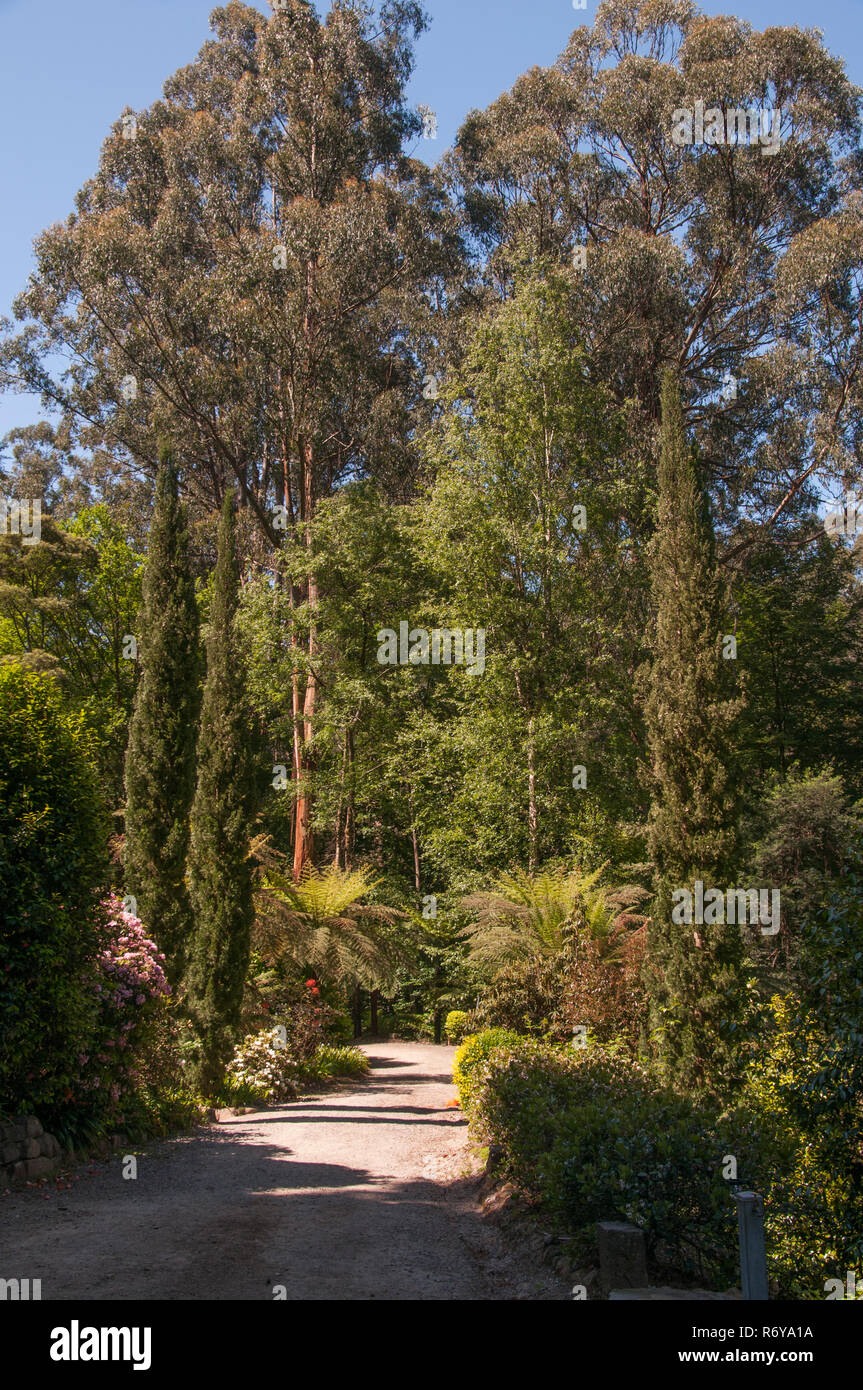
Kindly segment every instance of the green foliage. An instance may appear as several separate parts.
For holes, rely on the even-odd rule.
[[[599,1220],[631,1221],[645,1229],[650,1257],[662,1268],[661,1280],[675,1276],[694,1277],[720,1288],[739,1279],[735,1216],[729,1179],[764,1194],[768,1269],[773,1292],[782,1298],[823,1298],[824,1281],[859,1267],[863,1250],[863,1148],[859,1097],[842,1112],[812,1104],[811,1081],[830,1052],[830,1040],[814,1015],[803,1012],[799,1000],[775,998],[763,1032],[771,1041],[754,1053],[746,1069],[746,1085],[733,1109],[724,1111],[706,1096],[682,1095],[640,1065],[590,1042],[586,1050],[561,1049],[513,1035],[485,1034],[467,1043],[482,1043],[468,1055],[468,1114],[477,1139],[502,1146],[507,1174],[561,1226],[577,1233]],[[735,1159],[736,1170],[728,1172],[728,1157]]]
[[[370,1069],[369,1059],[358,1047],[321,1044],[313,1056],[307,1061],[301,1064],[299,1073],[301,1082],[306,1084],[338,1078],[347,1078],[365,1075]]]
[[[514,1045],[498,1049],[488,1061],[474,1108],[479,1134],[503,1145],[508,1172],[528,1193],[543,1200],[552,1214],[574,1231],[600,1220],[631,1221],[645,1229],[649,1253],[689,1274],[697,1271],[699,1257],[714,1278],[730,1282],[736,1274],[736,1221],[728,1187],[721,1175],[729,1138],[719,1131],[716,1111],[659,1083],[633,1062],[605,1055],[598,1049],[565,1053],[523,1038]],[[738,1175],[745,1180],[747,1172],[737,1133]]]
[[[185,877],[189,838],[189,816],[195,786],[195,724],[199,707],[198,616],[189,559],[185,509],[179,505],[177,475],[169,457],[164,458],[158,479],[143,587],[143,604],[137,632],[141,670],[130,727],[126,764],[126,797],[124,861],[127,890],[136,898],[138,914],[156,936],[166,955],[166,971],[173,986],[181,981],[193,923]]]
[[[822,1064],[811,1077],[807,1086],[812,1110],[817,1115],[833,1112],[843,1115],[863,1098],[863,1032],[861,1004],[863,997],[863,863],[858,858],[853,867],[830,889],[823,902],[806,923],[801,951],[802,996],[807,1006],[817,1017],[826,1038]]]
[[[393,1015],[392,1030],[398,1037],[440,1039],[443,1021],[447,1013],[454,1008],[463,1010],[476,995],[476,974],[468,960],[468,946],[461,933],[463,918],[458,908],[450,911],[445,897],[438,899],[435,918],[427,919],[418,914],[412,917],[414,951],[408,964],[399,971],[395,984],[388,992],[387,1008]]]
[[[444,1035],[448,1043],[456,1045],[462,1042],[470,1027],[471,1019],[468,1013],[462,1010],[453,1010],[448,1013],[444,1022]]]
[[[122,1128],[132,1142],[142,1142],[151,1137],[167,1137],[206,1121],[209,1104],[183,1087],[174,1088],[163,1083],[154,1087],[140,1084],[123,1103]]]
[[[614,914],[606,907],[604,891],[596,885],[605,865],[586,876],[577,869],[568,873],[562,869],[529,875],[519,870],[499,876],[492,892],[471,894],[462,904],[465,909],[479,914],[477,920],[463,932],[470,942],[472,956],[480,964],[498,966],[513,960],[529,960],[559,952],[564,942],[566,924],[577,908],[583,916],[588,930],[596,936],[609,936]]]
[[[103,939],[97,900],[107,867],[105,850],[107,826],[88,740],[78,719],[65,713],[55,683],[15,667],[0,669],[0,897],[4,927],[0,943],[0,1107],[40,1110],[64,1097],[78,1071],[77,1054],[85,1049],[95,1026],[97,1008],[95,959]]]
[[[382,904],[362,905],[359,900],[373,891],[377,882],[367,870],[346,871],[335,865],[319,870],[307,864],[298,883],[293,883],[287,874],[272,866],[266,870],[259,896],[259,938],[277,959],[288,959],[332,984],[358,983],[370,989],[390,983],[405,955],[403,944],[395,940],[392,928],[405,914]]]
[[[249,847],[256,799],[255,736],[245,703],[242,655],[234,628],[239,581],[234,528],[234,494],[228,491],[223,505],[218,536],[218,553],[207,643],[207,668],[197,749],[198,782],[192,807],[189,859],[189,890],[194,918],[194,935],[187,978],[188,1004],[201,1047],[194,1071],[202,1093],[213,1094],[220,1086],[231,1051],[233,1030],[238,1026],[250,953],[251,928],[254,912]]]
[[[123,658],[124,636],[134,632],[141,591],[142,560],[122,524],[102,505],[82,509],[72,520],[61,522],[43,510],[39,545],[25,546],[17,536],[0,534],[0,665],[15,664],[56,679],[68,709],[80,713],[90,734],[93,751],[111,803],[122,799],[122,757],[135,687],[136,664]]]
[[[485,1068],[494,1049],[519,1041],[519,1034],[500,1028],[493,1028],[466,1038],[457,1049],[453,1064],[453,1080],[458,1090],[461,1106],[466,1111],[470,1111],[482,1082]]]
[[[742,1104],[751,1108],[763,1133],[771,1137],[772,1153],[759,1178],[766,1196],[769,1265],[787,1298],[822,1298],[825,1279],[845,1276],[847,1269],[859,1270],[863,1261],[863,1097],[859,1019],[845,1016],[842,997],[825,1019],[797,996],[774,996],[762,1020],[762,1043],[748,1071]],[[815,998],[822,986],[816,981]]]
[[[830,763],[856,797],[863,795],[863,717],[863,693],[858,676],[863,635],[859,556],[827,537],[813,507],[806,507],[777,536],[765,538],[747,554],[734,586],[740,659],[746,661],[748,701],[740,725],[740,748],[755,777],[789,778],[795,763],[802,768],[820,768]]]
[[[752,868],[760,880],[781,888],[784,940],[791,965],[799,961],[804,922],[819,910],[831,885],[845,868],[851,868],[863,836],[863,819],[860,806],[851,807],[841,778],[828,769],[807,774],[794,766],[783,781],[776,777],[759,804],[755,833],[757,838],[752,850]]]
[[[637,1049],[644,1021],[646,1002],[642,979],[644,925],[632,925],[624,913],[606,929],[605,919],[590,921],[583,907],[575,906],[561,928],[561,947],[553,956],[515,961],[503,967],[481,990],[474,1014],[481,1027],[497,1026],[558,1041],[571,1041],[577,1027],[606,1044],[616,1040],[633,1056]]]
[[[480,679],[442,670],[414,675],[425,697],[399,738],[404,766],[433,766],[447,796],[420,806],[420,825],[430,859],[448,879],[470,885],[518,862],[532,869],[565,851],[598,814],[623,811],[623,786],[634,781],[634,733],[640,722],[629,674],[637,663],[641,635],[631,616],[643,606],[644,571],[640,545],[645,471],[637,459],[624,459],[624,426],[589,367],[586,351],[572,329],[577,290],[558,264],[542,257],[517,273],[512,296],[483,314],[443,387],[441,411],[424,444],[434,476],[417,509],[416,544],[423,573],[433,582],[424,607],[429,623],[486,629],[486,670]],[[587,787],[573,790],[573,766],[587,767]]]

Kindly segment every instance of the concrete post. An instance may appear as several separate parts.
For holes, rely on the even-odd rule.
[[[644,1232],[638,1227],[629,1223],[599,1222],[597,1226],[601,1286],[605,1292],[614,1289],[643,1288],[648,1284],[645,1237]]]
[[[762,1199],[759,1194],[749,1191],[741,1191],[733,1194],[737,1206],[742,1294],[744,1301],[769,1300],[767,1274]]]

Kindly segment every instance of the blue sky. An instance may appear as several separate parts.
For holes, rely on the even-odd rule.
[[[4,195],[0,229],[0,314],[8,315],[13,297],[24,287],[32,265],[32,241],[44,227],[69,215],[76,190],[96,168],[102,140],[126,104],[140,110],[159,96],[166,76],[193,59],[207,36],[211,0],[150,0],[122,5],[113,0],[0,0],[0,165]],[[577,12],[567,0],[424,0],[432,22],[417,48],[417,67],[409,90],[412,102],[428,104],[438,116],[438,139],[422,143],[418,152],[432,163],[451,141],[467,110],[489,104],[532,64],[550,64],[565,45],[571,31],[595,13],[594,0]],[[797,0],[751,0],[725,5],[701,1],[706,13],[738,13],[759,30],[772,25],[818,26],[829,50],[845,59],[850,78],[863,86],[863,5],[860,0],[822,0],[816,7]],[[39,400],[9,395],[0,399],[0,434],[39,418]],[[257,6],[269,13],[266,0]]]

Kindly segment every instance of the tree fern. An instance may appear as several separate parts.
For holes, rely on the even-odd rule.
[[[385,988],[393,982],[398,966],[406,962],[405,946],[394,938],[392,929],[406,914],[381,904],[363,905],[359,901],[373,890],[377,882],[366,869],[344,870],[334,865],[320,870],[307,864],[298,883],[293,882],[290,874],[277,867],[282,857],[260,841],[256,847],[259,860],[266,865],[257,899],[257,935],[262,945],[278,958],[288,958],[323,981],[344,984],[357,983],[366,988]]]

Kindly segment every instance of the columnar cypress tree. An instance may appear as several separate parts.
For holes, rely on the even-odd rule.
[[[168,450],[162,449],[143,585],[143,604],[136,634],[141,668],[131,721],[125,768],[126,795],[124,860],[127,890],[137,899],[137,909],[165,953],[168,978],[175,984],[182,976],[187,940],[191,931],[191,910],[185,879],[189,832],[188,818],[194,792],[196,727],[199,705],[200,656],[198,615],[190,560],[185,508],[179,503],[177,475]]]
[[[198,1082],[204,1094],[214,1094],[222,1082],[239,1014],[249,957],[253,903],[251,869],[247,856],[255,806],[255,741],[244,695],[243,665],[235,631],[239,579],[234,520],[234,493],[226,494],[218,534],[218,551],[207,644],[207,669],[197,750],[198,779],[191,815],[189,881],[195,928],[187,978],[188,1006],[199,1040]]]
[[[655,627],[651,637],[654,657],[645,709],[652,784],[649,840],[658,875],[658,894],[649,932],[648,975],[651,998],[651,1033],[663,1068],[679,1085],[720,1088],[733,1082],[736,1052],[733,1044],[743,999],[743,943],[740,925],[673,923],[671,891],[703,881],[705,888],[729,886],[736,842],[737,794],[734,775],[731,729],[742,702],[732,697],[733,664],[721,656],[726,592],[716,562],[709,508],[686,437],[678,385],[670,371],[662,383],[662,438],[658,477],[658,525],[650,555]]]

